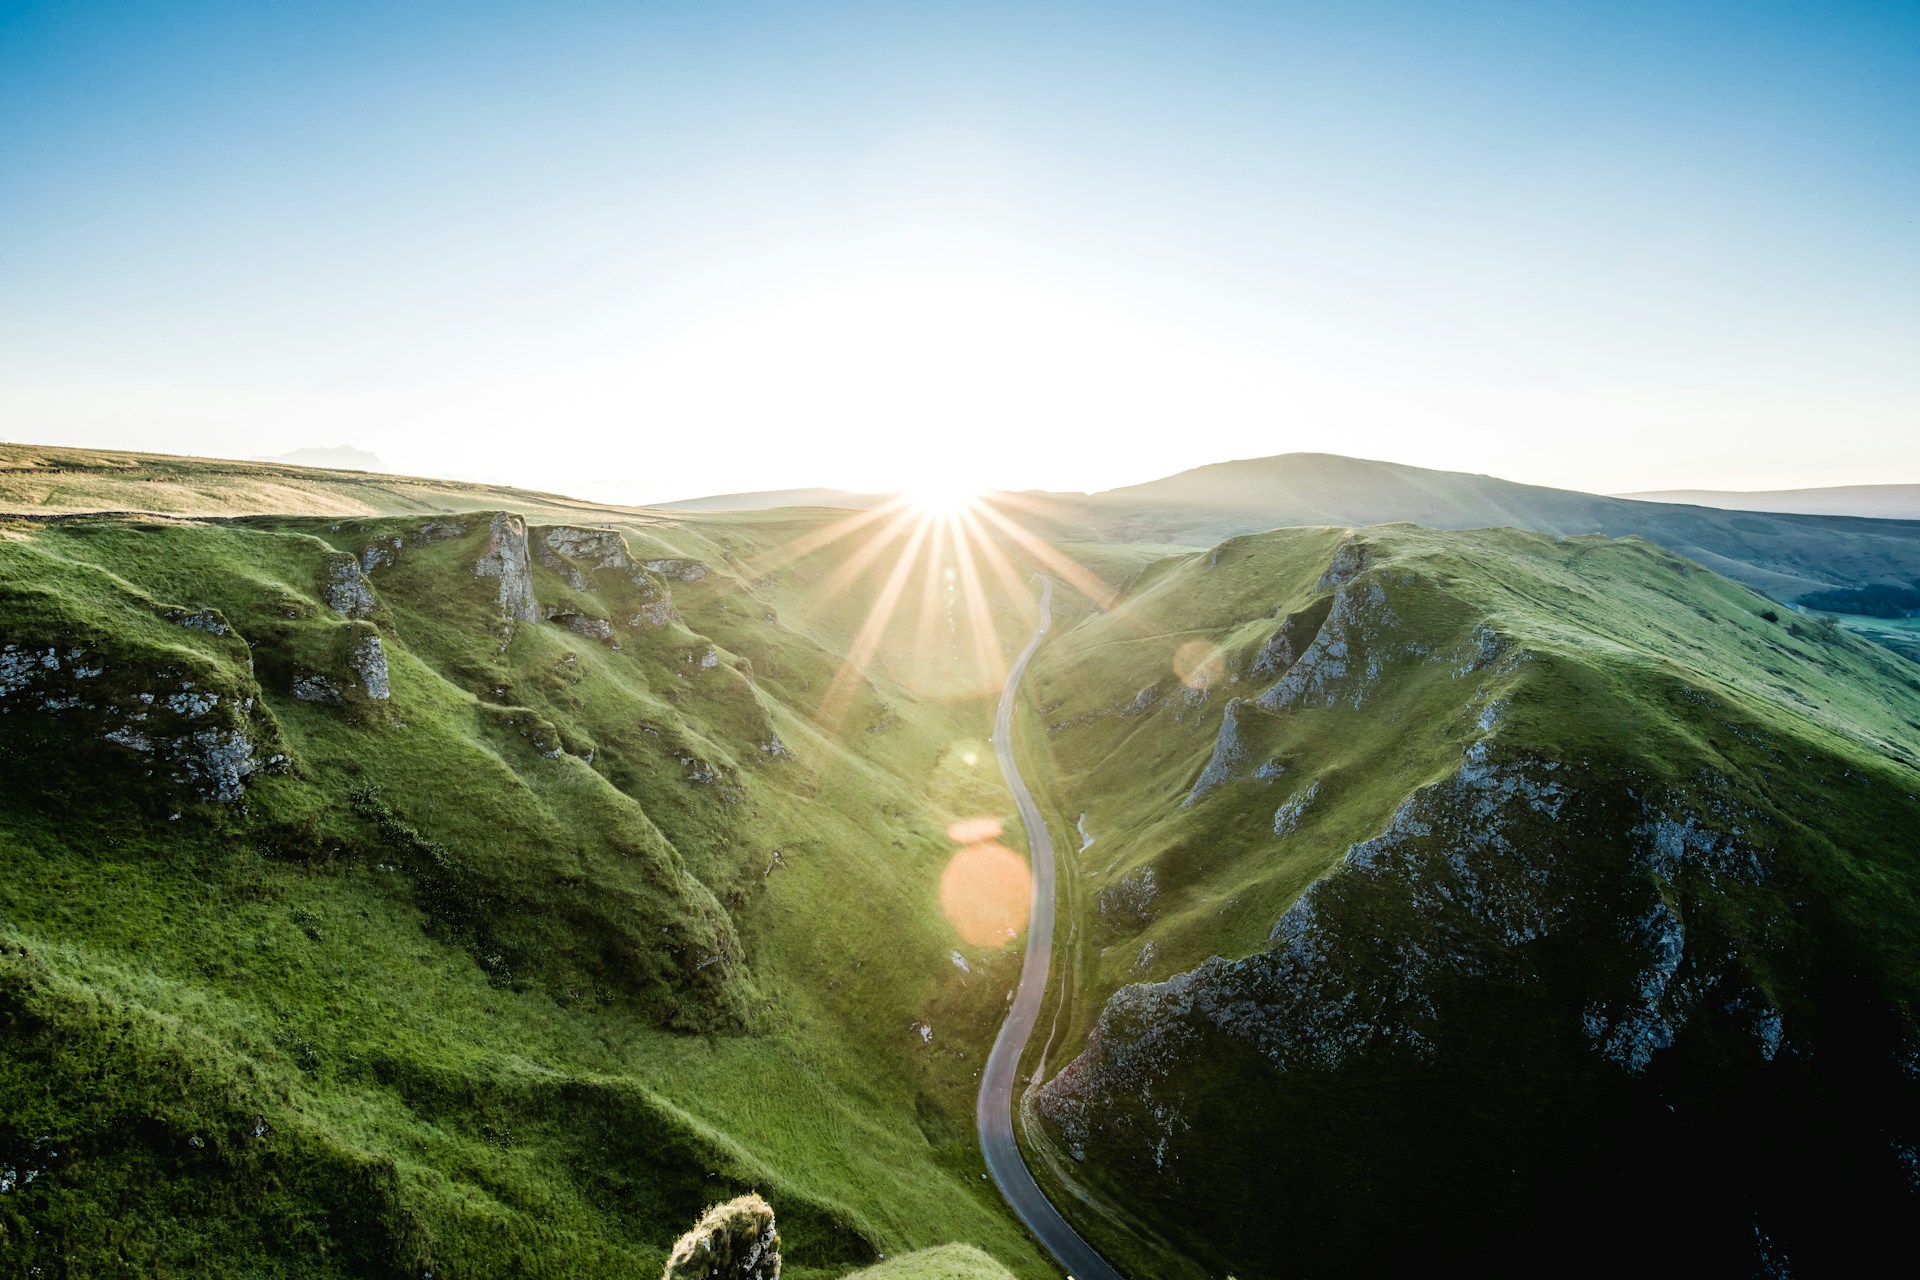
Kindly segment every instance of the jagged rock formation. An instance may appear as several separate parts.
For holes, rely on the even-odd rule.
[[[1228,780],[1236,768],[1244,762],[1246,753],[1240,730],[1241,699],[1234,698],[1228,700],[1212,754],[1187,795],[1184,806],[1190,806],[1215,787]]]
[[[363,575],[361,562],[350,556],[335,556],[328,559],[325,592],[328,607],[341,616],[352,619],[364,619],[373,613],[377,602],[371,587]]]
[[[1317,778],[1304,789],[1284,802],[1274,813],[1273,831],[1276,836],[1289,836],[1298,829],[1301,819],[1320,792],[1320,783]],[[1257,770],[1255,776],[1262,776]]]
[[[587,590],[588,573],[598,569],[626,570],[632,567],[625,540],[615,531],[557,526],[545,530],[537,545],[541,563],[565,576],[574,590]]]
[[[687,582],[695,582],[703,580],[707,575],[708,569],[705,563],[699,560],[683,558],[665,558],[647,561],[644,567],[653,572],[668,577]]]
[[[371,700],[384,701],[390,697],[390,684],[389,669],[380,637],[376,635],[363,635],[355,641],[350,651],[349,664],[360,682],[365,695]]]
[[[1157,890],[1156,874],[1152,866],[1135,869],[1128,873],[1113,885],[1102,891],[1098,898],[1098,910],[1103,917],[1136,924],[1150,919]]]
[[[534,621],[540,617],[532,586],[532,574],[528,556],[528,540],[525,522],[517,515],[502,512],[494,514],[489,527],[486,549],[474,566],[476,576],[497,578],[499,582],[498,597],[499,606],[506,617],[522,621]]]

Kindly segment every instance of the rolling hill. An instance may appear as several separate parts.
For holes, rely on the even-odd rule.
[[[1920,522],[1811,515],[1760,516],[1709,508],[1643,502],[1520,484],[1491,477],[1319,454],[1291,454],[1202,467],[1148,483],[1060,501],[1109,538],[1208,546],[1228,537],[1275,527],[1318,525],[1349,527],[1405,522],[1443,529],[1508,527],[1561,536],[1596,534],[1643,537],[1785,600],[1829,586],[1861,586],[1876,582],[1908,582],[1920,574]]]
[[[1920,520],[1920,484],[1881,484],[1764,491],[1680,490],[1621,494],[1621,498],[1649,502],[1682,504],[1745,511],[1849,516],[1882,519]]]

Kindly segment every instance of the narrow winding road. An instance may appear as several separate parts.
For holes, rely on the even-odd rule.
[[[990,1175],[1021,1221],[1075,1280],[1123,1280],[1119,1273],[1080,1237],[1043,1194],[1024,1162],[1013,1134],[1013,1101],[1020,1059],[1035,1026],[1048,981],[1055,910],[1055,856],[1049,830],[1016,765],[1012,747],[1012,723],[1019,682],[1049,628],[1053,583],[1042,575],[1038,627],[1010,671],[998,707],[993,735],[996,757],[1029,838],[1033,883],[1027,943],[1020,980],[1007,1016],[994,1043],[982,1077],[976,1112],[978,1135]]]

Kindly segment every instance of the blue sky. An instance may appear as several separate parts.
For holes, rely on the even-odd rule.
[[[0,2],[0,438],[246,457],[339,442],[376,450],[396,469],[476,477],[629,500],[805,483],[898,488],[935,475],[1017,487],[1100,488],[1224,458],[1318,449],[1602,490],[1920,479],[1920,5],[492,4],[17,5]]]

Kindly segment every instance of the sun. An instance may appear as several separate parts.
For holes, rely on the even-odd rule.
[[[911,510],[924,516],[943,518],[957,517],[972,510],[978,503],[982,491],[977,487],[958,480],[931,477],[905,490],[902,495]]]

